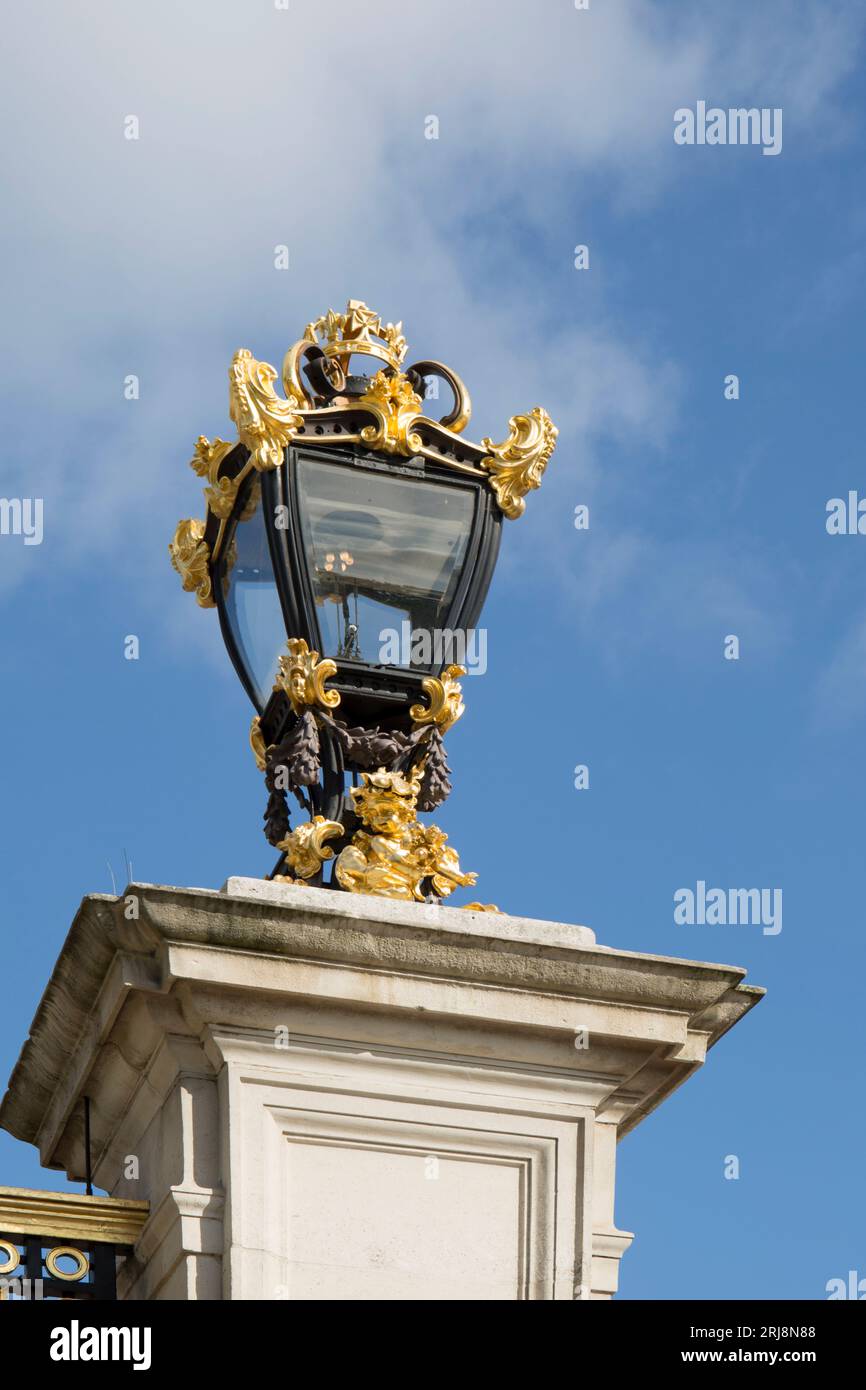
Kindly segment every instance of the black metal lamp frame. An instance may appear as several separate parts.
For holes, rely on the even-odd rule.
[[[501,535],[501,512],[484,478],[457,473],[446,463],[420,457],[409,462],[353,444],[306,445],[300,442],[287,447],[282,466],[261,475],[250,475],[240,487],[225,527],[213,586],[223,638],[239,679],[260,716],[262,736],[266,747],[280,747],[298,721],[284,690],[277,684],[263,708],[230,620],[226,596],[231,577],[228,570],[236,528],[249,507],[253,488],[260,483],[265,528],[287,638],[302,637],[311,649],[322,652],[323,644],[313,594],[313,582],[301,529],[296,468],[300,459],[336,464],[349,470],[362,469],[470,491],[474,496],[473,521],[460,574],[450,608],[443,620],[443,629],[466,632],[475,625],[485,601],[497,559]],[[409,706],[421,696],[423,678],[440,673],[444,662],[421,670],[336,657],[337,673],[328,684],[341,695],[341,716],[366,728],[408,736],[411,730]],[[355,818],[346,800],[346,773],[356,776],[365,764],[356,760],[336,736],[333,726],[319,721],[321,785],[309,785],[299,798],[306,812],[353,827]],[[232,464],[240,473],[249,453],[240,445],[230,455]],[[288,516],[288,527],[277,527],[276,516]],[[285,828],[281,817],[273,832],[281,837]]]
[[[472,407],[463,382],[444,364],[427,359],[401,370],[406,344],[401,324],[386,324],[360,300],[349,300],[345,314],[330,310],[309,326],[284,357],[284,397],[275,391],[276,369],[239,348],[230,366],[230,415],[238,430],[237,444],[199,437],[191,467],[208,481],[206,519],[180,521],[170,548],[173,564],[202,607],[217,607],[225,646],[255,710],[250,740],[269,792],[264,831],[301,882],[322,883],[322,865],[340,851],[336,872],[344,889],[420,899],[444,896],[469,881],[439,828],[417,826],[414,812],[434,810],[451,791],[442,735],[462,713],[458,663],[433,641],[431,664],[405,666],[361,659],[345,605],[346,630],[335,654],[325,653],[312,566],[304,532],[298,471],[301,461],[344,469],[347,478],[373,472],[472,496],[472,522],[447,612],[435,612],[442,631],[465,636],[477,623],[498,556],[502,519],[522,516],[525,494],[539,486],[558,432],[541,406],[511,417],[506,440],[472,443],[462,435]],[[273,691],[264,697],[229,599],[238,528],[260,508],[286,643]],[[423,413],[431,378],[443,381],[454,399],[437,419]],[[285,791],[293,792],[309,819],[291,831]],[[352,374],[357,356],[378,359],[375,376]],[[342,574],[333,574],[332,598],[348,593]],[[370,844],[370,829],[390,842]]]

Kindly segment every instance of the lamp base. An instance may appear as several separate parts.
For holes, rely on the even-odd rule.
[[[381,767],[373,773],[361,773],[361,785],[350,789],[355,811],[361,825],[336,858],[333,877],[345,891],[411,901],[424,902],[448,897],[457,887],[475,885],[477,874],[461,871],[457,852],[447,844],[447,835],[437,827],[421,825],[417,819],[417,805],[423,769],[417,768],[410,778]],[[298,877],[276,876],[279,881],[296,882],[320,877],[323,864],[335,858],[335,849],[327,842],[345,835],[344,825],[319,816],[292,831],[276,846],[284,852],[286,866]]]

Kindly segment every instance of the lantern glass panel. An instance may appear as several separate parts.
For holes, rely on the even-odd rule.
[[[475,510],[475,490],[396,475],[299,458],[296,465],[301,532],[325,655],[361,662],[433,669],[432,663],[413,660],[411,637],[404,641],[406,633],[419,632],[433,634],[446,628],[466,559]]]
[[[225,608],[229,626],[242,661],[262,707],[267,701],[277,673],[279,657],[285,649],[286,634],[264,522],[261,503],[250,518],[239,522],[234,533],[236,559],[226,572]]]

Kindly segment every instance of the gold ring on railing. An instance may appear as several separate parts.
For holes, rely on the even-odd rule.
[[[88,1272],[90,1267],[88,1258],[82,1251],[70,1246],[59,1246],[52,1249],[45,1258],[45,1266],[55,1278],[66,1281],[77,1281],[83,1278]],[[77,1269],[71,1273],[65,1272],[58,1267],[57,1260],[62,1256],[67,1256],[77,1261]]]

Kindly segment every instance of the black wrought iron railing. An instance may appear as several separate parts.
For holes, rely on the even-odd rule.
[[[116,1298],[116,1272],[118,1261],[130,1253],[149,1215],[147,1202],[0,1187],[0,1301],[31,1300],[88,1300],[111,1301]]]

